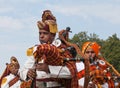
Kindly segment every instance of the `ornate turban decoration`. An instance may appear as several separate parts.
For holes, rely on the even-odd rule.
[[[92,48],[94,51],[97,57],[99,52],[99,51],[101,47],[100,48],[100,44],[99,46],[96,42],[85,42],[83,45],[82,49],[82,53],[85,53],[88,48]]]
[[[50,10],[46,10],[44,11],[43,12],[42,17],[42,21],[38,21],[37,24],[37,25],[39,29],[40,30],[44,30],[48,31],[52,33],[54,33],[58,32],[57,23],[56,24],[56,19],[53,15]]]

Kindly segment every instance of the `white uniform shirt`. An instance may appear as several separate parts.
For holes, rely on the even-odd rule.
[[[10,87],[9,86],[9,82],[16,77],[12,74],[9,75],[3,78],[4,82],[4,83],[1,84],[1,88],[20,88],[21,81],[19,80],[14,84]]]
[[[60,66],[53,66],[49,65],[50,74],[45,73],[47,72],[41,71],[37,71],[37,78],[36,76],[37,79],[46,78],[50,77],[52,75],[56,75],[56,77],[59,73],[59,76],[63,77],[63,76],[67,77],[65,76],[69,77],[68,76],[70,77],[71,75],[69,70],[65,65],[64,67]],[[26,80],[27,76],[27,74],[28,70],[32,68],[35,62],[35,60],[33,56],[28,56],[28,58],[24,66],[20,71],[20,75],[21,79]],[[59,41],[61,40],[57,40],[53,42],[53,46],[54,44],[57,48],[59,46],[61,42]],[[35,50],[36,51],[37,46],[36,46],[34,47],[33,48],[33,54]],[[49,83],[52,85],[53,88],[54,84],[57,85],[55,83],[53,84]],[[43,63],[43,61],[42,61],[38,63]]]

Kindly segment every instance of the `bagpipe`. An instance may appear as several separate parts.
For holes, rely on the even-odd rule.
[[[45,60],[45,64],[46,63],[49,65],[59,66],[64,64],[66,62],[71,61],[75,61],[78,59],[73,58],[69,57],[66,57],[62,54],[64,54],[65,50],[70,50],[71,47],[75,47],[74,48],[77,54],[81,56],[83,58],[79,59],[77,60],[79,60],[84,62],[85,67],[84,78],[85,76],[84,88],[87,88],[88,84],[90,80],[90,76],[92,80],[93,79],[97,79],[97,81],[100,76],[100,75],[104,75],[102,76],[101,77],[105,76],[104,77],[104,79],[108,77],[107,76],[102,74],[101,70],[97,69],[92,73],[92,77],[91,75],[90,68],[90,62],[91,62],[89,58],[86,58],[86,57],[81,51],[78,46],[78,45],[70,43],[69,41],[68,43],[69,32],[71,32],[69,27],[67,27],[66,30],[61,30],[59,33],[59,38],[67,47],[68,48],[61,49],[51,44],[42,44],[38,46],[36,52],[35,50],[34,57],[36,58],[36,62],[40,57],[41,59],[44,54],[47,57],[43,60]],[[107,66],[108,64],[108,67],[112,68],[112,69],[115,73],[116,75],[120,76],[119,72],[116,70],[115,69],[112,65],[105,60],[103,61],[101,61],[101,63],[103,62],[104,64],[104,61]],[[102,64],[101,66],[102,70],[104,67]]]
[[[109,88],[115,88],[113,87],[118,88],[120,87],[120,73],[115,69],[113,65],[108,62],[103,58],[98,58],[98,60],[96,61],[93,60],[93,58],[89,58],[89,62],[93,64],[89,66],[90,73],[89,76],[89,81],[93,82],[98,88],[101,88],[104,83],[108,83]],[[81,63],[81,60],[84,64],[85,59],[83,58],[64,58],[64,62],[71,61],[80,61]],[[77,75],[78,75],[78,79],[80,79],[85,76],[85,70],[81,70]],[[115,83],[118,85],[113,84]]]
[[[96,67],[94,68],[96,69],[94,69],[90,71],[90,81],[91,81],[99,87],[97,88],[101,88],[101,84],[102,85],[105,83],[107,83],[109,88],[116,88],[115,82],[118,83],[120,83],[120,73],[112,66],[114,65],[112,65],[104,59],[102,58],[103,59],[99,58],[98,59],[95,63],[91,64]]]
[[[68,52],[67,55],[64,55],[64,53],[66,49],[62,49],[58,48],[55,46],[51,44],[42,44],[38,46],[36,51],[34,52],[34,56],[36,60],[36,62],[41,58],[43,57],[41,56],[45,55],[46,58],[44,59],[45,63],[49,64],[47,65],[52,65],[56,66],[63,65],[64,61],[64,58],[72,58],[68,55],[70,54]],[[84,58],[85,68],[85,81],[84,88],[87,88],[87,86],[89,82],[89,72],[90,74],[89,67],[89,62],[88,58],[86,58],[79,48],[78,45],[70,43],[69,41],[68,43],[69,32],[71,32],[69,27],[67,27],[66,30],[61,30],[59,33],[59,39],[68,47],[74,47],[75,50],[77,54],[78,54],[82,57]],[[74,55],[75,57],[75,53],[74,51]],[[69,57],[66,57],[67,56]]]
[[[59,37],[63,42],[64,40],[64,42],[66,45],[74,47],[78,55],[82,57],[83,58],[84,58],[85,72],[84,86],[84,88],[87,88],[88,86],[89,80],[90,70],[89,63],[90,65],[89,60],[90,59],[86,57],[81,51],[78,46],[78,45],[71,43],[67,41],[68,39],[67,40],[68,36],[67,36],[63,36],[63,33],[65,35],[64,33],[66,33],[66,35],[69,34],[67,33],[70,32],[70,28],[68,27],[67,26],[66,30],[63,30],[59,32]]]

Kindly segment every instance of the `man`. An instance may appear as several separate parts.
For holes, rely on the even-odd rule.
[[[12,56],[10,59],[11,62],[8,64],[7,62],[6,66],[7,65],[5,70],[0,79],[0,88],[19,88],[20,87],[19,83],[20,85],[21,81],[19,78],[19,74],[18,76],[20,66],[16,58],[17,57]]]
[[[63,57],[70,57],[72,56],[68,51],[66,48],[66,47],[59,39],[54,41],[57,30],[57,26],[55,17],[53,15],[50,10],[45,10],[43,13],[42,17],[42,21],[38,21],[39,35],[39,39],[41,44],[40,44],[28,49],[27,51],[27,55],[30,57],[25,64],[25,66],[23,70],[21,70],[20,75],[20,77],[24,80],[30,79],[33,80],[36,78],[39,79],[45,78],[49,78],[50,74],[54,74],[59,76],[60,75],[66,75],[71,76],[71,72],[70,72],[71,70],[73,74],[76,70],[75,65],[73,66],[74,68],[70,67],[72,68],[72,70],[68,68],[73,65],[73,63],[67,64],[67,66],[62,66],[62,62],[61,62],[63,58],[60,58]],[[36,83],[37,87],[44,88],[46,84],[43,82],[38,82]],[[46,85],[49,85],[49,87],[53,87],[57,85],[58,86],[60,86],[60,84],[56,83],[57,82],[50,84],[52,82],[50,82]],[[74,82],[75,87],[71,87],[73,88],[77,88],[77,83]],[[61,59],[57,59],[58,54],[61,57],[59,58]],[[51,59],[52,58],[56,59],[55,60]],[[57,61],[59,62],[56,63],[56,61]],[[52,61],[53,60],[54,61],[53,63]],[[62,46],[60,45],[63,44]],[[67,51],[67,55],[66,53]]]
[[[82,49],[82,53],[84,53],[89,59],[90,57],[89,61],[90,59],[90,82],[88,86],[88,87],[93,88],[114,88],[114,86],[113,82],[111,78],[111,74],[109,70],[108,71],[109,67],[103,58],[99,57],[100,49],[101,47],[95,42],[85,42],[83,45]],[[84,73],[85,75],[84,70],[84,63],[80,62],[81,63],[76,63],[76,64],[78,68],[79,73],[78,71],[79,84],[80,88],[83,88],[84,80]]]
[[[44,78],[48,76],[47,74],[49,71],[47,65],[42,62],[44,61],[40,61],[39,64],[35,63],[35,60],[33,54],[35,50],[36,52],[36,49],[38,45],[36,45],[32,47],[27,50],[27,55],[29,58],[25,64],[25,65],[24,69],[20,72],[20,75],[23,80],[31,79],[32,81],[37,75],[37,78]],[[45,10],[43,13],[42,17],[42,21],[38,21],[37,26],[38,24],[39,32],[39,40],[41,44],[47,43],[51,44],[53,42],[56,35],[57,29],[56,19],[55,18],[52,14],[50,10]],[[53,30],[54,31],[50,32],[51,30],[49,29],[49,25],[53,26]],[[44,83],[39,83],[42,84],[37,86],[41,86],[41,88],[42,88],[43,85],[44,88]],[[41,71],[38,71],[39,70]]]

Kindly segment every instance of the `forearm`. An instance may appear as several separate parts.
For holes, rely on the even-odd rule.
[[[67,76],[68,77],[69,76],[70,78],[71,74],[69,70],[66,66],[53,66],[49,65],[49,70],[51,75],[54,75],[58,76],[58,75],[62,77],[63,76]]]
[[[34,58],[33,57],[29,57],[25,63],[24,67],[19,70],[19,74],[21,79],[24,80],[28,79],[27,78],[27,76],[28,70],[32,68],[34,64]]]

